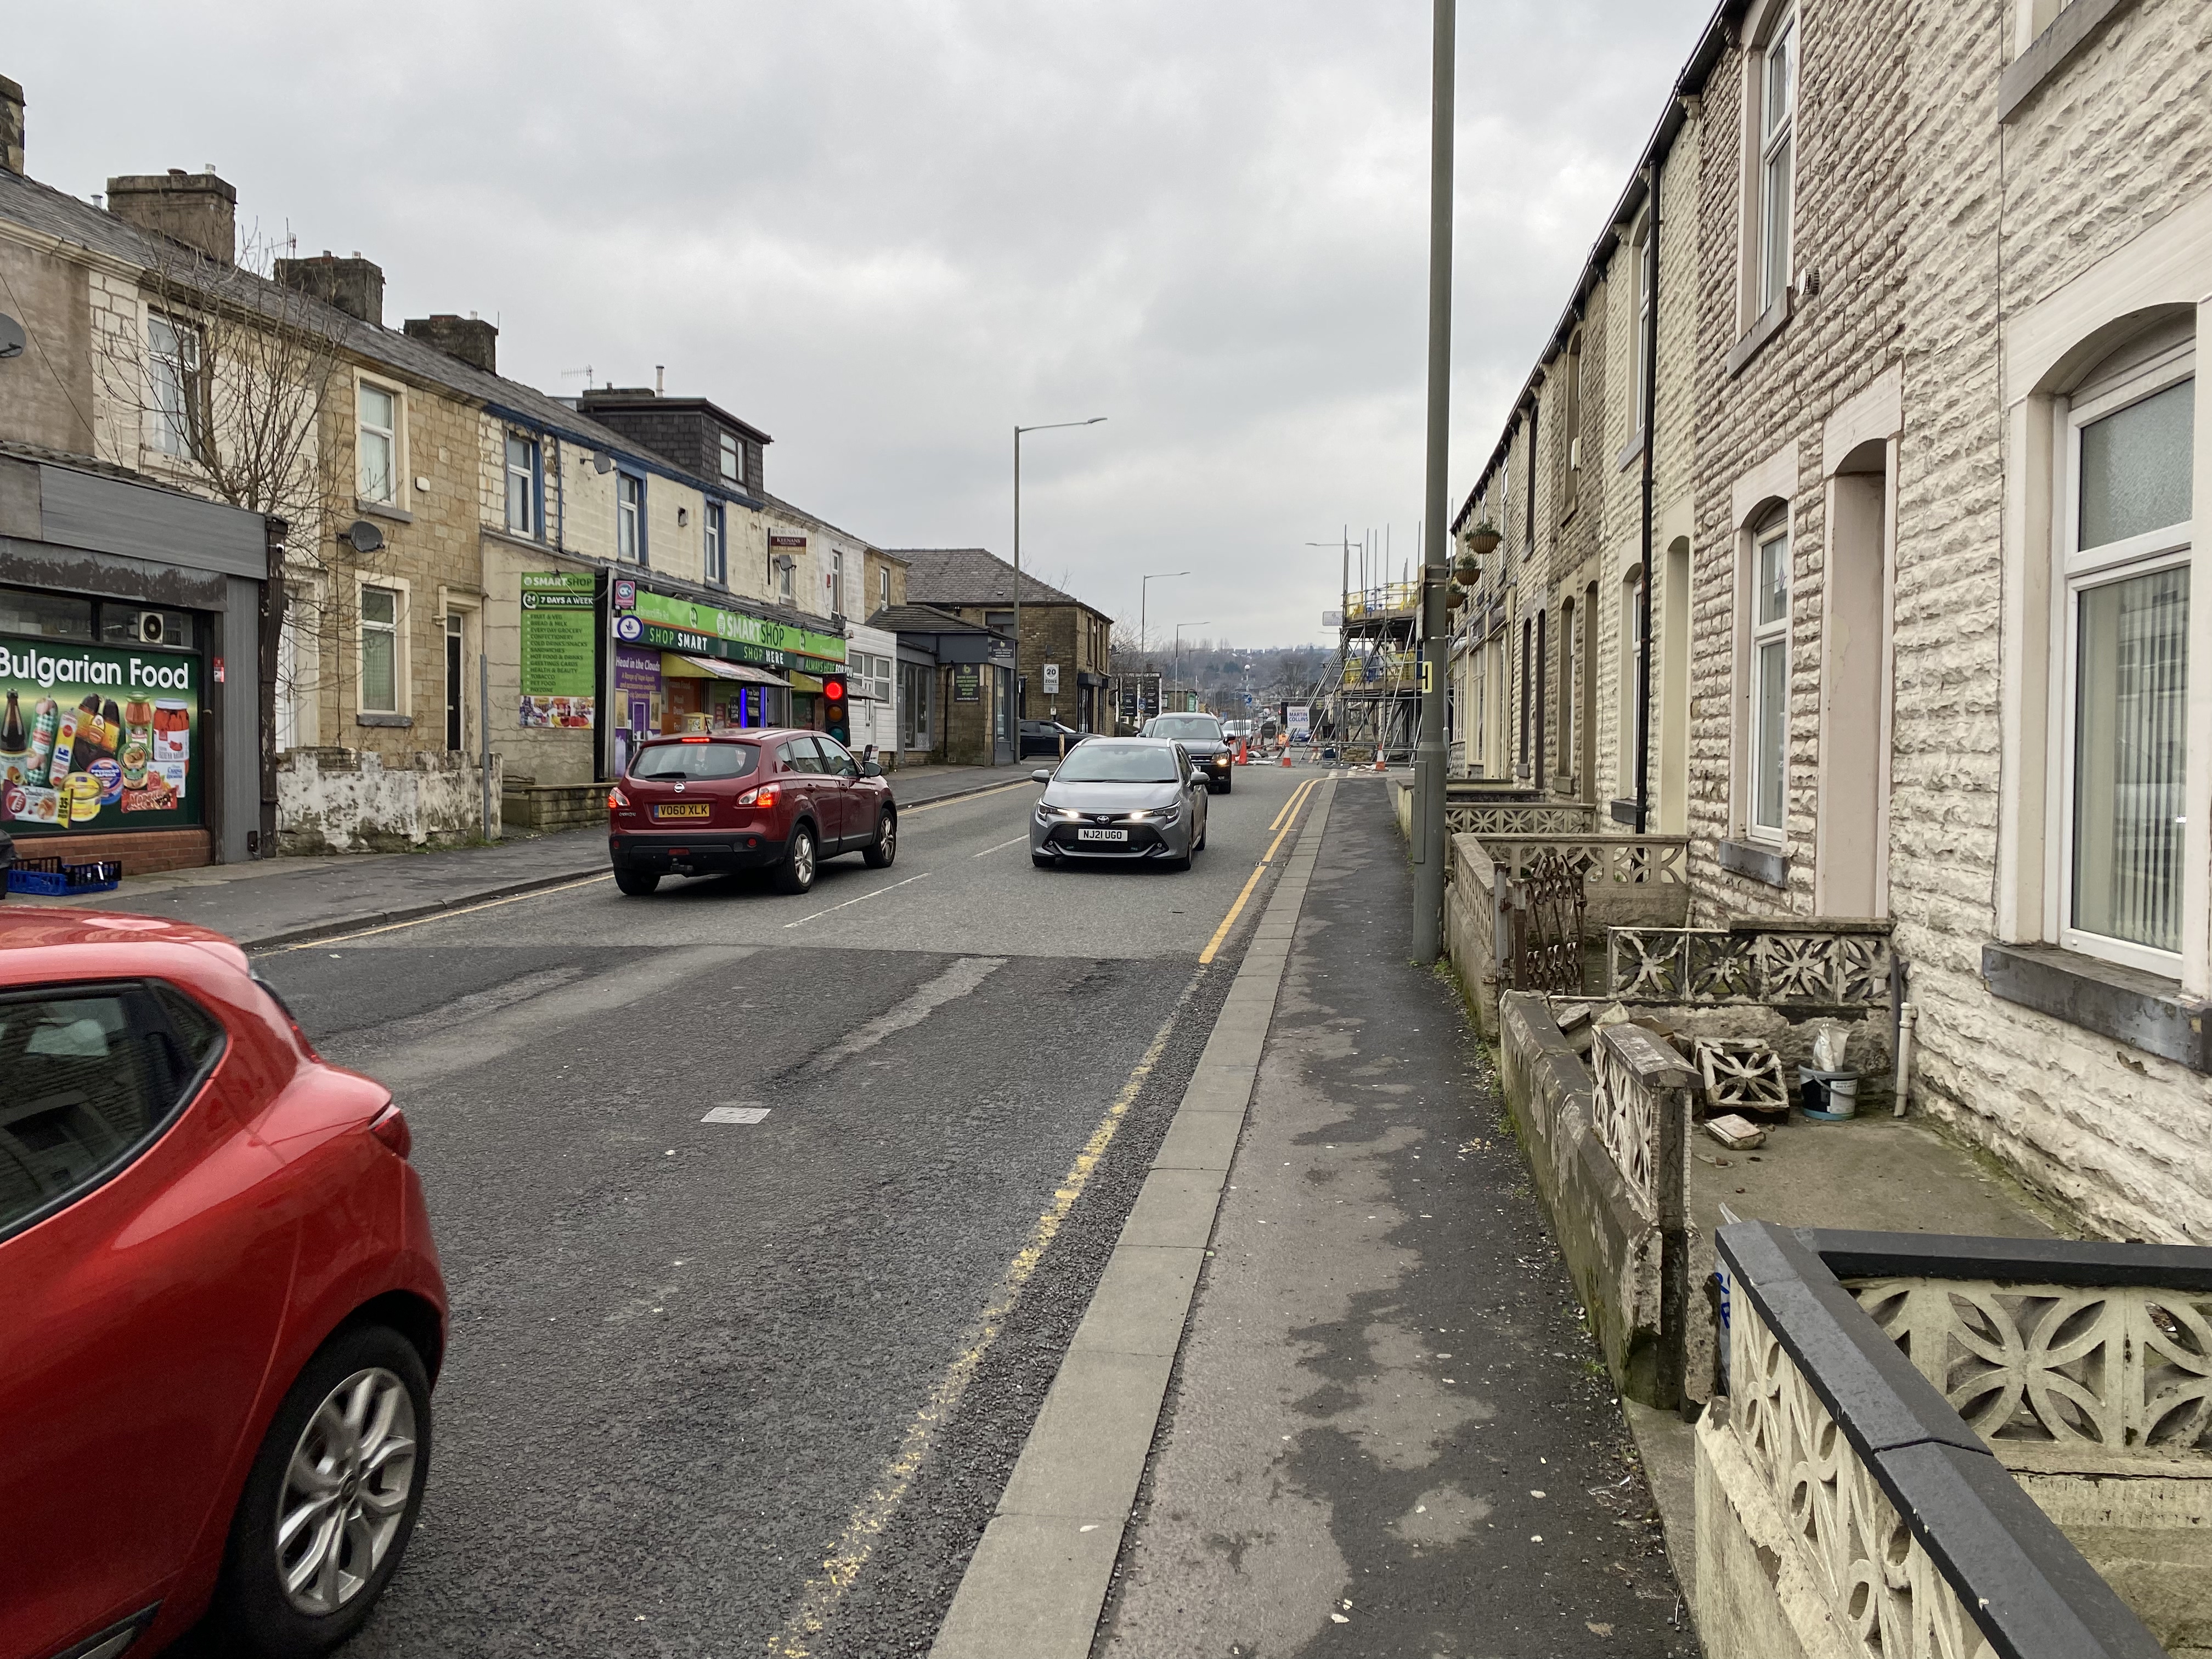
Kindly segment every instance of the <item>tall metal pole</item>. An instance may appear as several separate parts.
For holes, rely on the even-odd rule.
[[[1020,465],[1021,440],[1024,430],[1018,423],[1013,429],[1013,518],[1012,560],[1015,575],[1013,605],[1014,667],[1012,696],[1015,706],[1013,714],[1016,762],[1020,760],[1020,721],[1024,716],[1021,671],[1022,652],[1022,593],[1020,530]]]
[[[1420,728],[1416,754],[1414,957],[1422,964],[1435,961],[1442,950],[1445,816],[1444,660],[1448,621],[1446,601],[1448,520],[1446,496],[1449,430],[1455,27],[1455,0],[1434,0],[1434,16],[1427,434],[1423,538]]]

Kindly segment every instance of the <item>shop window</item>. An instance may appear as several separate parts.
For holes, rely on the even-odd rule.
[[[510,432],[505,439],[506,526],[511,532],[527,537],[542,538],[542,472],[538,441]]]
[[[1784,833],[1788,755],[1790,540],[1786,516],[1774,520],[1754,536],[1750,638],[1750,688],[1747,733],[1749,802],[1746,830],[1753,838],[1779,842]]]
[[[2072,405],[2066,422],[2072,504],[2063,520],[2061,555],[2064,611],[2063,769],[2062,944],[2168,975],[2180,969],[2184,848],[2194,386],[2185,356]]]
[[[619,560],[643,564],[646,561],[645,483],[643,476],[625,471],[617,474],[617,551]]]
[[[193,613],[181,611],[142,606],[127,602],[107,601],[100,606],[100,637],[106,642],[151,646],[165,649],[191,650],[196,639]]]
[[[0,632],[52,639],[91,641],[94,637],[94,603],[90,600],[19,589],[0,588]]]
[[[399,393],[363,380],[357,388],[357,432],[358,495],[364,502],[391,503],[396,501],[399,455],[398,436],[400,411]]]
[[[359,707],[362,713],[396,714],[400,712],[398,696],[400,654],[398,631],[402,597],[397,589],[364,585],[361,591]]]
[[[721,502],[708,501],[702,510],[703,533],[702,562],[705,580],[719,586],[726,586],[727,581],[726,508]]]

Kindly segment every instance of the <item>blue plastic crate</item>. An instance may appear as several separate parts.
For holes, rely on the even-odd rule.
[[[122,866],[118,860],[66,864],[58,858],[20,860],[7,873],[7,890],[44,896],[70,896],[112,890],[118,886]]]

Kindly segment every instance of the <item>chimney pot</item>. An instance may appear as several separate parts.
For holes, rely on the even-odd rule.
[[[280,258],[275,262],[274,277],[280,285],[317,297],[358,319],[382,326],[384,276],[380,266],[359,256],[338,260],[326,252],[319,259]]]
[[[403,332],[488,374],[496,374],[496,327],[471,313],[466,319],[451,313],[434,313],[431,317],[405,319]]]
[[[138,229],[182,245],[224,266],[235,263],[236,189],[213,172],[196,176],[173,167],[163,173],[112,177],[107,180],[107,211]]]
[[[20,84],[6,76],[0,76],[0,170],[21,175],[24,173],[24,93]]]

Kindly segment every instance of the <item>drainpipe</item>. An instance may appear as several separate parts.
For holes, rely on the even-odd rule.
[[[1639,836],[1649,833],[1650,708],[1651,699],[1651,599],[1654,574],[1654,458],[1656,434],[1661,223],[1660,198],[1664,153],[1655,147],[1647,181],[1650,201],[1646,252],[1650,261],[1650,301],[1643,343],[1645,368],[1642,415],[1644,440],[1641,469],[1641,578],[1638,604],[1638,702],[1636,721],[1636,789],[1635,831]]]
[[[1899,1027],[1895,1057],[1893,1116],[1902,1118],[1907,1113],[1911,1061],[1917,1011],[1913,1004],[1907,1000],[1899,1012]]]

